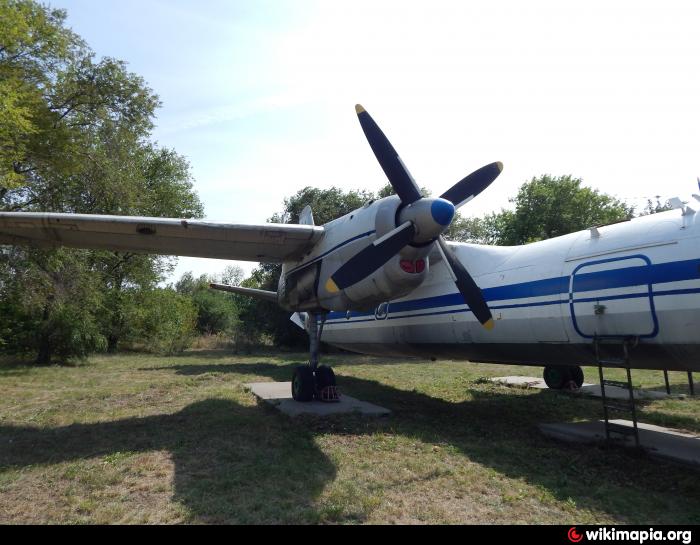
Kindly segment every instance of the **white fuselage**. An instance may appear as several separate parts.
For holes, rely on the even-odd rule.
[[[349,350],[372,354],[441,357],[533,365],[594,365],[593,338],[630,338],[636,343],[629,362],[630,367],[700,371],[700,213],[683,214],[679,209],[517,247],[499,247],[468,244],[453,244],[454,249],[481,288],[495,319],[494,330],[483,329],[462,301],[442,261],[432,262],[426,280],[407,296],[387,302],[368,312],[330,312],[321,340]]]

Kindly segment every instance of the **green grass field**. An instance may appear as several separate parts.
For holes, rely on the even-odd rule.
[[[246,382],[290,379],[292,369],[305,355],[240,356],[220,351],[199,351],[173,357],[130,355],[94,357],[76,367],[36,367],[0,363],[0,523],[578,523],[700,523],[700,472],[620,449],[562,444],[541,436],[537,423],[582,420],[601,417],[600,401],[549,391],[516,389],[494,385],[483,378],[511,374],[539,375],[542,369],[449,362],[406,362],[337,354],[324,359],[335,367],[341,391],[392,409],[393,415],[382,419],[353,416],[290,419],[258,401],[243,386]],[[700,432],[700,398],[655,401],[642,406],[640,420]],[[643,388],[662,385],[661,372],[636,372],[632,376]],[[671,373],[677,391],[684,391],[685,374]],[[598,371],[589,367],[587,377],[594,380]]]

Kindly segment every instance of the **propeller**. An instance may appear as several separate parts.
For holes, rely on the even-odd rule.
[[[494,324],[490,310],[487,305],[480,288],[479,288],[462,263],[447,244],[441,235],[438,239],[438,246],[442,255],[448,266],[448,270],[469,308],[473,313],[479,322],[487,329],[492,329]]]
[[[420,190],[396,151],[388,139],[370,115],[359,103],[355,108],[362,129],[380,165],[384,171],[392,187],[405,206],[422,198]]]
[[[470,201],[486,188],[496,179],[503,169],[503,164],[500,162],[494,162],[483,167],[473,172],[464,178],[441,195],[441,198],[445,199],[453,203],[456,209]]]
[[[336,292],[362,280],[387,262],[405,246],[411,242],[415,233],[415,229],[412,223],[407,221],[360,251],[344,264],[326,283],[326,289],[331,292]]]
[[[401,224],[359,252],[339,268],[326,282],[326,289],[331,292],[337,292],[362,280],[386,263],[404,247],[412,242],[421,244],[437,241],[446,266],[464,300],[481,324],[490,330],[493,326],[492,316],[481,291],[458,258],[440,235],[449,227],[455,214],[455,210],[472,199],[492,183],[502,170],[502,163],[498,162],[487,165],[470,174],[437,198],[424,198],[415,181],[389,140],[369,114],[361,105],[356,105],[356,112],[363,131],[380,165],[401,202],[398,217]]]

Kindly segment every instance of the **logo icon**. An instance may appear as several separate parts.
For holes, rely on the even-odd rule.
[[[577,532],[575,527],[571,527],[568,532],[567,535],[569,540],[574,543],[579,543],[583,538],[583,534],[581,534]]]

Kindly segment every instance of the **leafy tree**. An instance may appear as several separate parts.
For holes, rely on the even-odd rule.
[[[2,254],[0,273],[0,349],[7,352],[24,354],[35,353],[37,363],[48,364],[53,357],[63,361],[73,356],[84,356],[93,351],[105,349],[107,342],[99,327],[98,315],[101,303],[98,275],[87,266],[89,255],[87,251],[69,251],[61,249],[54,252],[31,251],[32,259],[27,260],[23,252],[12,249]]]
[[[217,281],[222,284],[232,286],[239,286],[244,278],[244,273],[243,269],[239,266],[235,265],[227,265],[224,269],[219,275],[214,277],[214,281]]]
[[[446,239],[452,241],[482,244],[498,244],[500,240],[501,234],[506,228],[509,221],[512,221],[513,213],[509,211],[503,211],[500,213],[492,213],[480,218],[470,217],[466,218],[457,213],[451,225],[445,233]]]
[[[315,224],[320,225],[327,223],[360,207],[367,202],[376,198],[374,193],[364,190],[353,190],[346,192],[339,188],[320,189],[307,186],[288,198],[284,198],[284,211],[273,215],[269,221],[277,223],[298,223],[300,214],[304,207],[310,205],[314,214]]]
[[[129,296],[134,298],[134,304],[127,306],[128,312],[128,320],[134,325],[126,339],[153,352],[169,354],[182,351],[189,346],[196,333],[197,308],[191,298],[180,294],[171,288],[156,288],[151,290],[133,290],[129,292]]]
[[[172,150],[162,149],[149,142],[154,113],[159,104],[158,98],[137,75],[127,71],[125,63],[111,58],[96,59],[93,53],[79,37],[64,26],[67,13],[27,0],[0,0],[0,133],[0,209],[18,211],[42,210],[47,211],[160,216],[202,217],[202,205],[192,187],[188,162]],[[89,325],[96,324],[109,349],[114,351],[131,326],[125,317],[134,311],[130,289],[152,290],[174,266],[171,258],[105,251],[77,252],[70,250],[13,250],[13,267],[19,271],[42,270],[42,263],[81,256],[81,260],[71,262],[71,267],[83,267],[74,275],[85,274],[97,285],[94,305],[86,307],[94,314]],[[44,280],[55,284],[52,289],[35,291],[34,302],[49,313],[41,326],[49,329],[58,322],[51,315],[64,307],[50,302],[52,292],[61,292],[63,280],[55,274],[46,274]],[[85,349],[78,349],[76,342],[69,343],[77,356],[101,346],[79,330],[88,327],[88,321],[78,319],[71,328],[56,326],[55,334],[85,340]],[[9,283],[17,290],[34,290],[31,284],[21,285]],[[22,306],[10,308],[6,311],[22,313]],[[14,302],[27,299],[19,292]],[[46,300],[36,300],[42,293]]]
[[[228,266],[220,276],[201,275],[196,280],[190,272],[185,273],[175,285],[175,290],[179,293],[190,297],[197,310],[196,326],[199,333],[204,334],[232,333],[238,323],[238,305],[236,295],[210,289],[208,284],[215,282],[230,285],[239,285],[243,276],[242,268],[235,266]]]
[[[488,236],[494,243],[505,245],[514,245],[527,243],[559,236],[598,225],[603,225],[633,218],[634,209],[618,199],[589,188],[581,186],[583,180],[568,175],[556,177],[544,175],[533,179],[521,186],[516,197],[510,200],[515,204],[515,211],[506,211],[486,217],[484,229],[493,234]]]
[[[84,44],[77,35],[63,26],[66,15],[63,10],[53,10],[29,0],[1,0],[0,8],[0,93],[0,196],[23,182],[24,175],[32,168],[27,165],[27,157],[32,155],[38,159],[41,154],[34,149],[46,140],[59,114],[50,107],[59,105],[46,100],[52,93],[59,71],[63,69],[71,59],[75,59],[83,53]]]
[[[396,194],[393,188],[388,181],[376,194],[375,198],[379,199],[394,195]],[[420,193],[425,197],[429,197],[432,193],[428,188],[424,187],[420,187]]]

